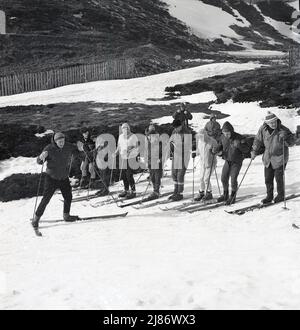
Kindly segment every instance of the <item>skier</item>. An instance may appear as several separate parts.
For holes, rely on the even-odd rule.
[[[172,176],[174,184],[174,190],[173,194],[169,198],[169,200],[178,201],[183,200],[184,182],[184,178],[186,173],[188,162],[190,158],[192,146],[192,135],[190,129],[183,124],[179,119],[173,121],[174,130],[170,139],[170,146],[172,162]]]
[[[222,135],[219,142],[218,147],[214,149],[214,153],[221,153],[222,157],[225,161],[222,172],[222,182],[224,193],[218,200],[218,202],[225,202],[226,205],[230,205],[235,203],[238,186],[238,181],[237,181],[243,162],[244,158],[244,154],[248,152],[249,148],[243,136],[235,132],[233,126],[229,122],[225,122],[222,128]],[[231,177],[231,186],[232,190],[230,198],[229,196],[229,180]]]
[[[212,137],[213,138],[217,141],[219,141],[222,134],[221,126],[220,125],[217,121],[217,116],[214,114],[212,114],[211,113],[209,122],[205,125],[205,130],[208,136]]]
[[[266,148],[263,157],[263,161],[265,168],[265,182],[267,190],[267,197],[261,201],[264,205],[272,202],[274,197],[274,176],[277,183],[277,190],[278,194],[274,200],[275,204],[284,201],[285,196],[284,177],[284,171],[287,165],[289,158],[289,147],[292,147],[295,143],[295,138],[289,129],[283,126],[279,118],[273,113],[269,112],[266,117],[264,123],[260,128],[255,138],[251,154],[253,161],[258,154],[259,156],[261,148]]]
[[[79,217],[70,215],[70,211],[72,199],[72,190],[69,179],[69,169],[72,156],[79,152],[78,151],[75,146],[69,143],[65,142],[65,135],[59,132],[53,135],[52,143],[45,147],[45,148],[41,154],[37,159],[38,164],[42,164],[47,160],[47,168],[46,172],[43,197],[35,213],[32,221],[32,225],[35,230],[38,230],[40,218],[41,218],[56,189],[60,188],[64,199],[63,219],[67,222],[76,221]]]
[[[147,162],[150,175],[150,179],[152,183],[153,187],[153,193],[146,199],[150,200],[154,200],[160,197],[160,192],[161,180],[163,175],[162,152],[162,144],[159,140],[159,135],[154,125],[150,124],[146,131],[145,131],[147,147],[147,155],[148,157]]]
[[[108,154],[105,155],[105,156],[101,153],[105,152],[106,153],[111,152],[111,150],[107,150],[108,146],[109,148],[109,143],[101,135],[97,137],[95,147],[96,147],[95,151],[96,155],[95,157],[96,161],[96,164],[98,168],[98,175],[100,176],[101,186],[100,190],[96,193],[96,195],[101,196],[105,196],[109,195],[110,177],[110,170],[109,168],[107,163],[108,159]],[[112,172],[114,170],[112,169],[111,169]]]
[[[189,126],[188,121],[188,120],[192,120],[193,118],[192,114],[188,111],[186,104],[181,104],[179,109],[174,112],[173,117],[174,120],[179,120],[185,128]]]
[[[85,189],[88,185],[88,172],[90,173],[91,183],[92,185],[95,181],[96,177],[94,160],[94,156],[95,144],[90,135],[90,131],[85,127],[81,129],[81,138],[79,142],[80,143],[82,143],[82,146],[84,154],[83,159],[81,165],[81,171],[82,175],[80,183],[80,187]]]
[[[195,199],[195,201],[208,201],[213,199],[212,191],[212,187],[210,181],[211,176],[213,172],[216,168],[217,163],[217,159],[215,154],[213,154],[213,149],[217,147],[217,143],[215,139],[207,134],[206,129],[201,129],[197,135],[197,150],[196,154],[200,157],[200,167],[201,165],[200,174],[200,186],[199,195]]]
[[[128,123],[124,123],[121,128],[122,129],[122,133],[119,137],[117,150],[114,154],[115,158],[119,153],[120,157],[119,164],[121,164],[121,173],[124,185],[125,191],[118,195],[121,198],[125,197],[127,199],[131,199],[136,197],[136,192],[135,183],[133,175],[133,170],[131,167],[130,162],[138,157],[139,151],[138,144],[138,140],[137,136],[132,133],[130,127]],[[131,188],[131,192],[129,192],[129,187]]]

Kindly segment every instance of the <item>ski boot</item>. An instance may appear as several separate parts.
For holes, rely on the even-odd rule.
[[[108,196],[109,194],[109,190],[105,189],[101,189],[103,190],[100,190],[97,192],[96,193],[97,196],[100,197]]]
[[[131,192],[127,194],[126,199],[129,199],[127,200],[132,199],[136,197],[136,192],[135,191],[131,191]]]
[[[40,217],[39,217],[36,215],[34,215],[34,217],[31,222],[31,224],[33,228],[36,235],[37,236],[42,237],[42,233],[39,230],[39,225]]]
[[[124,191],[118,195],[119,198],[123,198],[127,197],[128,193],[128,191],[126,190]]]
[[[203,198],[202,200],[205,202],[205,201],[209,201],[213,199],[213,197],[212,192],[208,191],[207,192]]]
[[[64,213],[63,216],[64,221],[67,222],[74,222],[79,220],[79,217],[77,216],[73,216],[68,213]]]
[[[194,201],[198,202],[202,201],[205,196],[205,195],[204,191],[200,191],[198,195],[194,200]]]
[[[183,199],[183,195],[181,194],[177,194],[173,197],[173,201],[181,201]]]
[[[236,200],[236,193],[234,190],[231,194],[230,198],[225,202],[225,205],[229,206],[235,204]]]
[[[155,192],[153,192],[147,199],[147,201],[150,201],[155,200],[159,198],[159,193]]]
[[[274,197],[275,196],[271,195],[268,194],[266,198],[265,198],[261,201],[264,205],[272,203]]]
[[[223,202],[227,202],[229,198],[229,193],[228,191],[224,191],[224,194],[218,198],[217,202],[219,203]]]
[[[279,194],[275,197],[274,202],[275,203],[277,203],[275,204],[283,202],[284,200],[285,199],[283,194]]]

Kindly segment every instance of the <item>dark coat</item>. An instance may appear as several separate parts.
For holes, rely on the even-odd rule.
[[[181,110],[180,112],[175,111],[173,115],[174,120],[180,120],[180,121],[183,125],[187,127],[188,125],[188,120],[192,120],[193,118],[192,114],[186,109],[185,110]],[[183,112],[187,112],[186,114]]]
[[[93,162],[95,155],[95,145],[94,141],[90,138],[90,136],[86,139],[82,136],[80,140],[83,144],[84,155],[84,159],[89,162]]]
[[[162,155],[162,142],[161,142],[159,137],[159,133],[155,131],[151,133],[150,134],[147,128],[145,132],[146,137],[147,149],[147,161],[149,169],[162,169],[163,164]]]
[[[249,149],[249,147],[246,141],[245,137],[235,132],[234,133],[234,129],[230,123],[226,122],[223,127],[226,125],[226,126],[230,128],[231,132],[231,137],[232,138],[228,139],[222,134],[219,144],[217,148],[217,152],[222,152],[222,158],[227,161],[241,165],[243,162],[244,158],[244,154],[248,153]],[[237,143],[237,146],[234,145]]]
[[[263,162],[266,168],[272,165],[273,169],[277,169],[287,163],[289,159],[289,148],[295,144],[295,138],[289,129],[282,125],[280,120],[278,120],[278,124],[276,130],[271,130],[267,124],[263,124],[263,125],[259,130],[255,138],[253,146],[253,151],[257,154],[259,154],[259,150],[264,146],[265,150],[263,157]],[[279,135],[281,131],[286,131],[286,137],[284,149],[285,157],[283,157],[283,141]]]
[[[58,180],[64,180],[68,178],[69,174],[72,156],[76,156],[78,152],[77,148],[73,145],[67,142],[61,150],[54,141],[52,143],[45,147],[43,151],[47,151],[48,152],[46,173],[53,179]],[[38,156],[37,160],[38,164],[43,164],[42,160]]]

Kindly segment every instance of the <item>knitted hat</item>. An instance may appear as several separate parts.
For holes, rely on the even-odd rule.
[[[56,142],[61,139],[65,139],[65,135],[63,133],[59,132],[57,133],[55,133],[54,138],[53,138],[55,142]]]
[[[225,122],[222,128],[222,131],[225,132],[229,132],[233,133],[234,132],[234,128],[233,127],[229,122]]]
[[[172,126],[175,128],[179,128],[177,127],[182,126],[182,122],[178,119],[175,119],[172,124]]]
[[[265,119],[265,123],[266,123],[268,124],[278,120],[278,117],[274,114],[272,112],[268,112],[268,113]]]

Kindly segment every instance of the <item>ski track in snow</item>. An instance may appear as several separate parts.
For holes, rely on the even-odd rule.
[[[300,264],[298,253],[300,247],[299,232],[291,228],[291,224],[299,219],[300,199],[288,202],[289,211],[282,210],[281,205],[247,214],[241,217],[225,214],[224,208],[189,215],[177,212],[161,212],[158,206],[151,209],[136,210],[130,207],[128,218],[87,223],[40,225],[44,236],[40,239],[35,237],[28,220],[32,214],[34,199],[27,199],[0,205],[1,230],[0,273],[2,280],[0,291],[0,307],[4,309],[68,309],[72,308],[113,309],[236,309],[296,309],[300,307]],[[259,157],[254,163],[240,191],[240,196],[254,193],[258,196],[232,207],[233,209],[249,205],[263,197],[265,192],[262,163]],[[299,176],[300,147],[291,148],[291,159],[287,171],[287,193],[297,192],[299,185]],[[87,216],[123,211],[112,205],[96,209],[89,206],[92,201],[73,204],[73,213]],[[43,219],[56,219],[61,217],[62,207],[59,196],[55,195],[45,214]],[[185,195],[192,192],[192,173],[187,173]],[[172,189],[171,177],[163,179],[164,192]],[[221,171],[223,161],[219,161],[217,172]],[[145,183],[138,186],[139,192],[145,189]],[[213,177],[214,191],[217,195],[216,181]],[[242,176],[249,160],[245,160]]]

